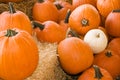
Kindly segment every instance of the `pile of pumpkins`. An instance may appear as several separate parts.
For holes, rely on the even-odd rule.
[[[62,68],[65,72],[71,75],[76,75],[80,74],[77,80],[97,80],[95,79],[102,80],[119,80],[120,74],[120,38],[120,0],[74,0],[70,1],[73,3],[66,2],[65,0],[36,0],[35,4],[33,6],[32,11],[33,21],[30,21],[30,20],[26,14],[18,10],[16,11],[14,8],[13,4],[10,2],[19,2],[24,0],[5,0],[3,1],[9,4],[9,11],[6,11],[0,14],[0,42],[1,46],[0,47],[0,78],[4,79],[5,80],[22,80],[24,79],[33,73],[38,63],[38,50],[37,45],[34,40],[32,36],[35,32],[38,41],[42,42],[57,43],[58,45],[57,51],[59,60]]]

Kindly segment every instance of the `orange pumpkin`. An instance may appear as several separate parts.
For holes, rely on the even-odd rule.
[[[54,3],[59,11],[59,22],[62,20],[64,20],[66,16],[68,10],[69,8],[72,12],[72,5],[69,3],[65,1],[59,0],[60,1],[55,1]]]
[[[38,0],[38,2],[36,2],[33,6],[32,13],[34,21],[35,20],[42,22],[50,20],[58,22],[58,19],[59,15],[58,11],[56,7],[52,2],[47,0],[47,1],[42,0]]]
[[[111,11],[115,9],[120,9],[120,0],[97,0],[97,5],[96,3],[97,7],[97,8],[102,16],[106,18]]]
[[[91,66],[93,62],[94,56],[93,58],[93,53],[91,49],[84,41],[79,38],[75,37],[70,37],[68,38],[67,38],[63,40],[59,43],[58,47],[57,51],[58,49],[58,55],[59,55],[58,57],[61,65],[64,71],[68,73],[69,74],[77,74],[83,71]]]
[[[96,0],[72,0],[72,4],[74,8],[74,9],[83,4],[90,4],[94,6],[96,6]]]
[[[102,52],[96,55],[95,56],[93,64],[97,65],[105,69],[111,74],[114,79],[118,76],[120,75],[120,57],[117,53],[116,55],[117,52],[115,50],[109,49],[107,49]]]
[[[113,38],[109,43],[107,48],[110,49],[111,49],[116,51],[116,55],[117,53],[120,57],[120,38]]]
[[[1,44],[0,49],[0,78],[2,78],[4,80],[23,80],[32,74],[35,70],[37,66],[38,62],[38,58],[39,58],[37,45],[36,43],[30,34],[23,30],[21,30],[17,28],[12,28],[14,29],[9,29],[1,31],[0,34],[0,46]]]
[[[34,29],[34,30],[36,33],[36,35],[39,41],[46,42],[54,43],[55,42],[59,42],[64,39],[65,39],[66,35],[66,32],[63,28],[62,29],[60,25],[53,21],[46,21],[43,23],[38,22],[40,21],[33,21]]]
[[[22,0],[0,0],[0,2],[20,2],[24,0]]]
[[[72,12],[69,18],[69,24],[71,28],[72,29],[76,31],[78,33],[82,35],[86,34],[88,30],[89,32],[89,30],[94,28],[98,28],[98,27],[100,23],[100,16],[96,8],[93,6],[89,4],[86,4],[82,5],[78,7],[74,10]]]
[[[102,68],[95,65],[93,65],[93,66],[84,71],[79,77],[78,80],[113,80],[113,79],[111,75],[107,70]]]
[[[0,31],[8,29],[16,28],[15,27],[26,31],[31,34],[32,34],[32,26],[30,20],[26,14],[21,11],[17,10],[17,12],[13,7],[12,3],[10,1],[9,5],[10,11],[3,11],[5,12],[1,13],[0,18]]]
[[[114,10],[110,13],[109,14],[106,19],[105,24],[105,28],[109,35],[113,36],[114,37],[120,37],[120,21],[119,23],[120,19],[120,9],[118,10]]]

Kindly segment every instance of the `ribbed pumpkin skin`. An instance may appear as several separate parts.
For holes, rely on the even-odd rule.
[[[58,55],[60,56],[58,56],[62,67],[67,73],[72,74],[77,74],[81,72],[91,66],[91,65],[93,61],[93,53],[90,47],[80,39],[75,37],[69,37],[71,38],[67,38],[60,42],[58,46]]]
[[[89,31],[91,29],[98,28],[98,27],[100,23],[100,16],[96,8],[93,6],[89,4],[84,4],[80,6],[75,9],[74,9],[69,18],[69,24],[72,30],[73,29],[74,30],[80,34],[85,35],[83,34],[87,33],[87,31]]]
[[[24,0],[0,0],[0,2],[19,2]]]
[[[12,28],[10,29],[14,28],[18,28],[26,31],[30,33],[31,35],[32,33],[32,26],[30,21],[27,15],[24,13],[20,11],[16,11],[16,13],[9,13],[8,11],[4,11],[6,12],[1,13],[0,18],[0,31],[8,29]]]
[[[0,49],[0,78],[4,79],[5,80],[25,80],[23,79],[31,75],[36,68],[36,67],[38,63],[39,56],[38,55],[38,50],[37,46],[35,42],[31,36],[31,35],[24,31],[22,31],[16,28],[16,29],[14,28],[16,32],[17,32],[19,33],[14,36],[10,37],[3,36],[6,34],[6,29],[5,31],[1,31],[0,34],[0,46],[1,44]]]
[[[97,0],[97,4],[96,4],[99,11],[102,16],[106,18],[111,11],[115,9],[120,9],[120,0]]]

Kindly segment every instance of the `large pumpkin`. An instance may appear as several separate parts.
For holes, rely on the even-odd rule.
[[[87,33],[88,30],[89,32],[89,30],[94,28],[98,28],[98,27],[100,23],[100,16],[96,8],[93,6],[89,4],[85,4],[83,5],[82,5],[78,7],[74,10],[73,11],[70,16],[69,18],[69,22],[70,28],[74,30],[80,34],[85,35],[83,34]]]
[[[34,21],[35,20],[42,22],[49,20],[56,21],[57,23],[59,15],[58,11],[56,7],[51,1],[45,0],[46,1],[42,0],[38,0],[33,6],[32,13]]]
[[[0,78],[2,78],[4,80],[23,80],[32,74],[36,68],[36,67],[38,63],[38,58],[39,58],[37,45],[36,44],[34,40],[30,34],[25,31],[15,28],[13,29],[8,29],[0,32],[0,46],[1,44],[0,49]]]
[[[120,9],[120,0],[97,0],[97,5],[96,3],[97,7],[97,8],[102,16],[106,18],[111,11],[115,9]]]
[[[94,56],[93,58],[93,53],[90,47],[82,40],[76,37],[69,37],[71,38],[67,38],[60,42],[58,46],[58,57],[60,61],[60,63],[65,72],[69,73],[70,74],[77,74],[81,72],[90,67],[93,62]]]
[[[7,11],[6,11],[2,13],[1,12],[0,19],[0,31],[8,29],[12,28],[10,29],[14,28],[18,28],[26,31],[30,33],[31,35],[32,33],[32,26],[30,20],[26,14],[21,11],[17,10],[17,12],[13,7],[13,5],[10,1],[9,5],[9,9],[11,10]]]
[[[109,35],[113,36],[114,37],[120,37],[120,21],[119,23],[120,19],[120,9],[118,10],[114,10],[111,12],[109,14],[106,19],[105,24],[105,28]]]

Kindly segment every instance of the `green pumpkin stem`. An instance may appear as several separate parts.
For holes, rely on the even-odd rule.
[[[84,18],[83,18],[81,22],[82,26],[88,26],[89,24],[89,20],[88,20]]]
[[[44,29],[44,25],[39,23],[35,21],[32,22],[33,26],[33,30],[34,29],[38,27],[41,31],[42,30]]]
[[[108,51],[104,54],[108,57],[111,57],[112,56],[112,52],[110,51]]]
[[[118,12],[119,14],[120,10],[120,9],[116,9],[116,10],[111,11],[114,12]]]
[[[68,23],[69,21],[69,17],[71,13],[71,11],[72,10],[68,9],[64,22],[64,23]]]
[[[14,10],[13,3],[11,2],[9,2],[9,9],[10,13],[16,13],[15,8]]]
[[[103,76],[98,66],[94,65],[93,66],[93,67],[95,71],[95,78],[97,78],[98,80],[102,80],[101,79]]]
[[[40,3],[44,2],[44,0],[38,0],[39,4]]]
[[[6,37],[10,37],[14,36],[19,32],[15,32],[17,31],[11,29],[7,29],[7,33],[5,35]]]

